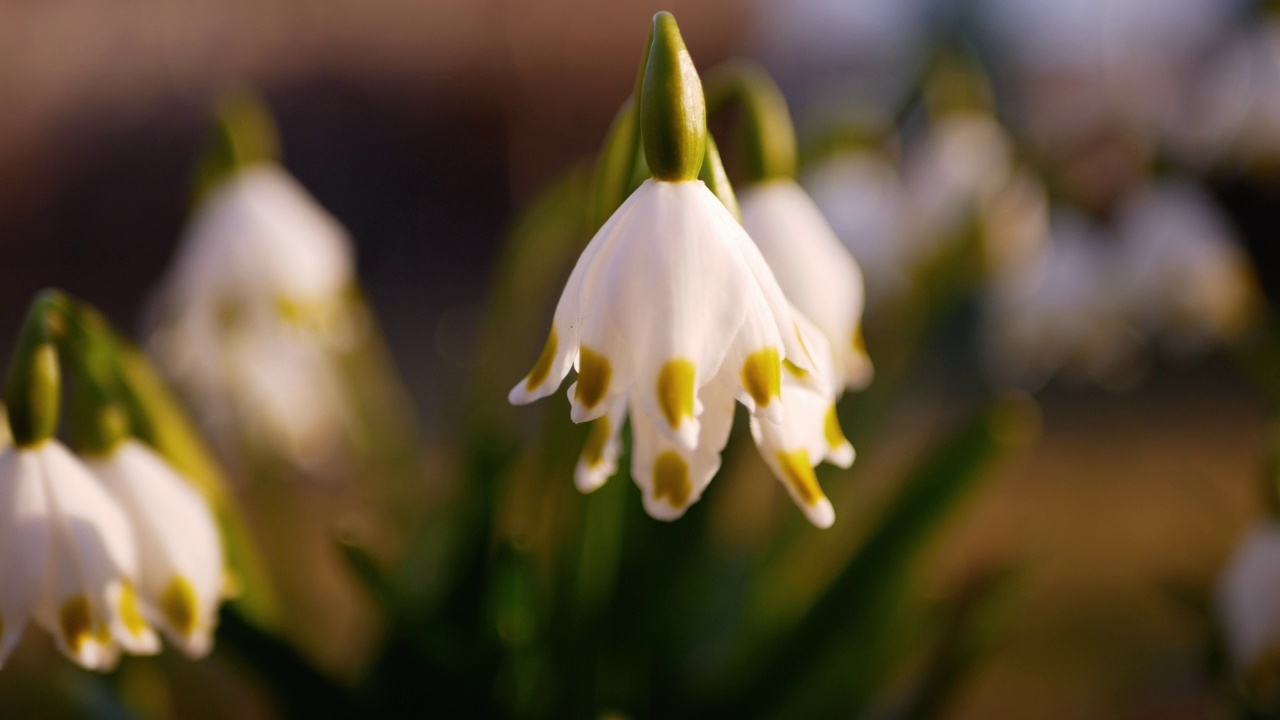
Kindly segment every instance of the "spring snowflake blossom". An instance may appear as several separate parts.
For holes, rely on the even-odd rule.
[[[144,601],[144,613],[177,646],[190,656],[201,657],[210,651],[225,572],[218,528],[207,501],[152,449],[135,440],[122,440],[104,455],[89,458],[88,465],[123,508],[136,534],[139,554],[138,590]]]
[[[616,469],[622,425],[629,418],[634,442],[631,472],[651,517],[668,520],[680,517],[701,495],[716,472],[732,423],[735,399],[748,407],[759,427],[757,446],[812,523],[825,528],[835,519],[832,508],[817,482],[801,423],[784,409],[784,366],[798,383],[823,393],[830,387],[812,353],[825,341],[792,307],[751,237],[698,176],[705,152],[705,111],[700,83],[670,14],[657,15],[640,104],[644,149],[653,176],[628,197],[589,242],[574,268],[558,303],[546,346],[531,372],[509,393],[510,402],[521,405],[552,394],[573,367],[578,375],[568,392],[574,422],[595,422],[576,474],[577,487],[586,492],[601,486]]]
[[[0,664],[11,652],[32,618],[54,636],[58,649],[84,668],[104,671],[115,666],[122,649],[135,654],[150,654],[159,651],[159,638],[149,624],[133,582],[138,570],[137,550],[127,515],[80,460],[56,439],[46,439],[33,446],[12,446],[0,454],[0,571],[5,581],[0,586]]]
[[[181,241],[174,262],[153,304],[155,322],[147,346],[166,374],[202,413],[213,435],[229,448],[235,444],[227,437],[236,432],[262,440],[301,468],[325,470],[342,458],[351,418],[336,355],[357,345],[364,325],[347,302],[355,285],[353,248],[346,232],[281,166],[264,161],[241,169],[214,187],[198,208]]]
[[[741,400],[766,427],[784,424],[781,396],[784,361],[802,375],[819,372],[805,346],[825,346],[820,334],[801,335],[803,328],[752,239],[700,180],[669,182],[653,179],[646,181],[596,234],[577,262],[559,302],[546,346],[532,371],[510,392],[511,403],[526,404],[552,393],[573,367],[579,375],[568,390],[574,422],[596,421],[577,473],[577,485],[586,492],[600,486],[614,472],[623,420],[630,415],[635,443],[632,474],[645,493],[646,507],[655,518],[675,519],[697,500],[717,470],[732,421],[733,399]],[[808,458],[780,458],[773,457],[792,490],[810,501],[801,504],[820,519],[830,515],[830,505],[817,487]]]

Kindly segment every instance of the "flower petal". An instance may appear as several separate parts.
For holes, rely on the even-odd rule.
[[[627,397],[623,396],[616,400],[606,414],[593,421],[584,449],[575,470],[575,484],[581,492],[590,493],[602,486],[616,472],[618,455],[621,449],[620,434],[626,419]]]
[[[705,409],[698,445],[693,451],[669,440],[643,412],[632,409],[632,478],[641,489],[646,511],[657,520],[673,520],[681,517],[688,508],[699,499],[721,465],[721,454],[732,426],[734,405],[732,389],[727,382],[720,380],[705,385],[698,396]]]
[[[137,570],[136,548],[128,520],[117,502],[104,490],[88,469],[58,442],[50,440],[36,450],[50,511],[51,527],[51,550],[45,597],[36,617],[54,636],[60,650],[86,668],[104,670],[114,666],[121,647],[138,654],[158,652],[159,638],[136,610],[131,581]]]
[[[548,395],[558,387],[572,366],[578,368],[584,306],[590,288],[595,287],[595,275],[597,266],[605,264],[599,258],[615,245],[622,228],[627,226],[640,200],[639,193],[633,193],[594,235],[583,251],[570,274],[557,305],[547,342],[533,369],[509,394],[509,402],[519,405],[526,404]],[[599,309],[592,307],[592,315]]]
[[[779,424],[760,422],[753,417],[751,425],[753,437],[762,457],[795,502],[815,526],[826,529],[834,522],[834,510],[817,482],[813,467],[830,454],[839,457],[843,454],[843,447],[832,448],[826,438],[829,401],[821,395],[810,390],[793,386],[784,391],[784,422]],[[848,461],[852,461],[850,446]]]
[[[216,522],[206,500],[154,451],[139,442],[131,440],[122,443],[107,456],[93,460],[90,466],[125,510],[137,533],[140,560],[139,587],[145,599],[148,615],[171,641],[192,657],[204,656],[211,647],[224,574],[223,554]]]
[[[49,553],[49,530],[48,512],[40,475],[39,462],[33,452],[10,447],[0,454],[0,579],[0,665],[1,667],[20,639],[41,598]]]
[[[777,179],[749,188],[741,196],[743,224],[758,247],[786,296],[830,341],[836,352],[834,356],[835,375],[857,386],[866,385],[869,366],[864,352],[859,354],[854,345],[865,302],[863,275],[853,256],[839,240],[813,200],[793,180]]]

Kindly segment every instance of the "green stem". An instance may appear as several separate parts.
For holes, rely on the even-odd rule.
[[[752,184],[780,178],[794,178],[797,170],[797,148],[795,131],[785,97],[770,75],[758,64],[746,62],[736,62],[723,66],[709,75],[707,82],[708,113],[714,115],[735,101],[741,104],[742,116],[742,145],[745,155],[748,182]]]

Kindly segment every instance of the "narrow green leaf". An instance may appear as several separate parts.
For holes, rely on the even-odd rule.
[[[893,598],[906,572],[966,497],[974,491],[985,472],[995,461],[1028,438],[1032,422],[1024,400],[1006,400],[976,415],[933,449],[914,470],[872,534],[797,625],[775,641],[755,650],[749,669],[734,686],[738,690],[727,716],[777,713],[808,678],[818,672],[831,651],[861,639],[840,631],[843,627],[865,630],[881,621],[879,615],[897,604],[884,599]]]

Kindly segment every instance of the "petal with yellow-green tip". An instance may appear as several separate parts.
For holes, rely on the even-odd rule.
[[[575,470],[575,484],[579,491],[586,493],[592,492],[602,486],[617,471],[617,459],[621,449],[620,435],[626,419],[627,396],[622,396],[614,400],[608,412],[592,422],[583,451]]]
[[[44,594],[51,532],[39,461],[33,452],[9,447],[0,452],[0,666],[2,666],[21,638]]]
[[[201,657],[211,649],[213,632],[224,585],[224,562],[220,535],[210,505],[173,467],[147,446],[133,439],[121,443],[106,455],[90,459],[90,467],[124,510],[137,533],[139,550],[138,592],[150,614],[147,619],[165,634],[167,640],[191,657]]]
[[[149,628],[135,622],[123,597],[137,576],[138,558],[133,529],[118,502],[105,490],[85,464],[54,439],[35,450],[48,505],[51,530],[45,595],[36,617],[54,636],[59,650],[87,669],[107,670],[115,666],[122,649],[134,654],[152,654],[160,649],[159,637]]]

